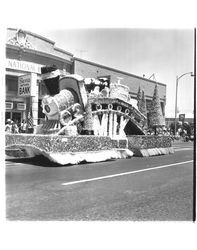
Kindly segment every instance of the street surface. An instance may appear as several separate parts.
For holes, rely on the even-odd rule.
[[[7,160],[5,164],[6,166],[6,216],[8,220],[78,220],[92,220],[107,221],[111,220],[150,221],[156,220],[179,221],[193,220],[193,142],[174,142],[175,153],[171,155],[158,156],[145,158],[134,157],[127,159],[99,163],[83,164],[71,166],[58,167],[42,158],[33,161],[29,159],[23,160]]]

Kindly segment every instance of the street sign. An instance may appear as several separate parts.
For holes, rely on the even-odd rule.
[[[185,119],[185,114],[179,114],[179,121],[182,121],[182,123]]]

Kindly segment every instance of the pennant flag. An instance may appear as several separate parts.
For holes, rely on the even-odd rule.
[[[28,113],[27,122],[28,129],[29,128],[33,128],[33,123],[32,110],[30,109]]]

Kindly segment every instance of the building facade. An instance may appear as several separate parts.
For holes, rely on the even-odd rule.
[[[137,99],[137,95],[139,87],[140,87],[140,89],[144,91],[145,95],[147,109],[148,113],[148,116],[151,109],[151,103],[154,91],[155,86],[157,83],[160,98],[160,102],[163,115],[165,117],[166,94],[166,85],[162,83],[150,80],[143,77],[138,76],[125,72],[115,69],[111,68],[91,62],[78,58],[73,57],[73,72],[82,76],[85,78],[87,77],[100,79],[101,78],[108,78],[110,82],[116,82],[120,81],[121,84],[128,86],[130,90],[130,94],[131,98],[136,99]]]
[[[27,114],[31,106],[32,110],[33,120],[34,125],[38,124],[40,120],[44,117],[41,110],[41,98],[46,92],[45,86],[41,83],[41,67],[47,65],[51,65],[55,64],[58,68],[71,74],[72,68],[72,63],[71,59],[74,55],[56,47],[54,42],[41,36],[27,31],[8,28],[7,30],[6,55],[6,108],[5,119],[9,118],[20,123],[22,120],[27,118]]]
[[[166,85],[162,83],[157,82],[122,71],[74,57],[73,54],[56,47],[54,42],[46,38],[28,31],[20,30],[10,28],[7,29],[6,52],[6,104],[5,119],[11,118],[10,119],[20,122],[26,118],[31,107],[33,114],[33,121],[36,126],[44,117],[41,107],[41,102],[42,96],[46,94],[47,90],[41,80],[41,67],[48,65],[55,65],[58,69],[62,70],[68,74],[78,74],[85,78],[107,78],[109,82],[118,82],[129,87],[131,97],[136,99],[139,87],[144,90],[148,112],[151,108],[150,106],[155,86],[157,83],[163,115],[165,116],[166,90]]]

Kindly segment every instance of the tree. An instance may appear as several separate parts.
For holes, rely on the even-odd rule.
[[[137,96],[137,103],[138,109],[139,109],[141,98],[141,90],[139,85]]]
[[[144,91],[142,91],[141,99],[139,101],[139,108],[138,108],[141,113],[147,118],[147,111],[146,102],[145,98]],[[144,126],[147,127],[147,121],[148,120],[144,121]]]
[[[149,119],[149,126],[155,129],[155,133],[156,135],[156,131],[157,127],[160,127],[165,125],[165,120],[162,113],[160,102],[160,98],[159,96],[157,84],[156,83],[153,96],[151,106],[150,116]]]
[[[144,92],[142,89],[141,99],[139,101],[139,107],[138,107],[140,112],[146,117],[147,117],[147,113],[146,102]]]

